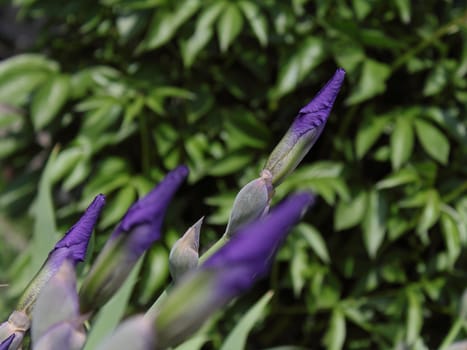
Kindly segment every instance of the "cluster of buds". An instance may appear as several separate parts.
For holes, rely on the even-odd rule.
[[[307,193],[293,194],[269,212],[274,190],[296,167],[317,140],[325,125],[346,73],[339,68],[332,78],[309,104],[302,108],[291,127],[271,154],[259,177],[246,184],[237,194],[223,238],[203,257],[199,257],[199,241],[203,218],[196,222],[174,245],[170,253],[169,262],[173,285],[146,315],[136,315],[126,320],[99,346],[100,350],[131,348],[137,350],[164,349],[178,345],[192,335],[210,315],[247,290],[259,279],[267,274],[277,251],[289,231],[301,218],[304,213],[314,202],[314,197]],[[86,339],[85,322],[92,320],[92,315],[110,300],[125,280],[142,254],[162,237],[162,225],[166,211],[174,195],[189,174],[186,166],[179,166],[170,172],[157,187],[131,206],[100,252],[78,291],[76,286],[75,265],[85,258],[88,243],[105,201],[104,195],[98,195],[79,220],[53,248],[44,264],[27,288],[9,319],[0,325],[0,350],[18,350],[29,329],[33,350],[78,350],[84,346]]]

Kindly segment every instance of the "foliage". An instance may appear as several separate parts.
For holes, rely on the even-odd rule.
[[[467,242],[467,133],[466,129],[467,13],[461,2],[392,0],[312,1],[213,1],[113,0],[91,1],[17,0],[21,19],[42,21],[35,45],[29,52],[0,62],[0,155],[3,171],[0,200],[2,233],[0,281],[10,285],[1,289],[0,314],[4,316],[38,265],[34,265],[52,246],[27,245],[32,227],[26,213],[31,207],[35,235],[55,234],[45,242],[55,242],[57,228],[67,227],[98,191],[110,198],[93,245],[97,253],[109,231],[135,199],[148,191],[165,172],[181,162],[190,166],[190,186],[172,208],[164,244],[149,252],[125,312],[130,313],[150,305],[167,281],[168,268],[163,261],[176,237],[206,212],[210,230],[202,234],[201,248],[221,235],[237,190],[258,175],[267,155],[289,125],[299,108],[307,102],[338,65],[347,69],[347,82],[320,141],[297,171],[277,189],[276,199],[296,189],[312,189],[323,198],[305,223],[298,227],[283,249],[271,279],[240,299],[203,338],[216,349],[251,304],[270,287],[275,291],[262,323],[251,332],[247,347],[256,349],[282,345],[352,349],[391,348],[400,343],[416,348],[437,348],[454,325],[457,330],[452,339],[466,337],[462,297],[466,278],[464,246]],[[45,163],[56,146],[56,159],[45,169]]]

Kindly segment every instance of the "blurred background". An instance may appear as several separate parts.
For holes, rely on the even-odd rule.
[[[165,222],[165,237],[146,256],[128,302],[122,306],[126,315],[146,309],[169,282],[167,256],[174,241],[201,216],[206,215],[200,246],[204,252],[223,232],[236,192],[249,181],[257,177],[267,157],[297,114],[340,66],[348,73],[322,136],[294,174],[276,189],[275,203],[299,188],[315,191],[319,196],[318,203],[291,234],[281,250],[270,277],[229,307],[206,332],[205,349],[217,349],[242,315],[270,288],[275,293],[248,337],[246,349],[269,349],[282,345],[294,345],[280,349],[414,349],[437,348],[445,340],[467,338],[467,301],[462,299],[466,284],[467,202],[467,9],[464,1],[430,0],[264,0],[191,0],[179,1],[157,0],[17,0],[0,2],[0,284],[0,318],[7,318],[24,286],[40,266],[54,242],[66,232],[97,193],[105,193],[109,199],[80,272],[86,273],[90,262],[130,204],[154,186],[166,172],[182,162],[189,166],[191,175],[170,206]]]

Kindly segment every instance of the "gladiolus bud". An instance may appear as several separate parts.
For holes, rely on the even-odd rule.
[[[161,229],[166,210],[173,196],[188,174],[188,169],[184,166],[179,166],[168,174],[159,185],[144,197],[131,206],[120,223],[116,228],[102,250],[84,281],[79,292],[81,313],[85,314],[101,307],[108,301],[121,286],[142,254],[156,241],[161,238]]]
[[[283,241],[291,227],[299,221],[303,213],[312,202],[313,196],[304,193],[295,195],[283,202],[274,210],[270,214],[243,228],[225,245],[210,257],[200,267],[189,274],[178,284],[171,291],[161,305],[155,317],[158,347],[163,348],[174,346],[181,342],[195,332],[211,314],[237,296],[249,289],[257,279],[265,276],[280,245]]]
[[[272,152],[264,168],[270,171],[272,175],[272,183],[276,186],[282,182],[285,177],[293,171],[305,156],[317,140],[325,126],[327,120],[344,79],[345,73],[344,69],[338,68],[334,75],[318,93],[313,100],[300,110],[298,115],[289,129],[279,143]]]
[[[263,170],[260,177],[250,182],[241,189],[235,198],[232,210],[226,230],[225,234],[228,239],[240,228],[244,225],[251,222],[260,217],[268,212],[271,199],[274,193],[274,190],[272,186],[272,174],[267,170]]]
[[[176,282],[185,274],[198,266],[199,254],[199,239],[201,227],[204,217],[203,217],[190,227],[180,239],[176,241],[171,250],[169,257],[169,268],[173,281]]]
[[[95,225],[102,209],[105,204],[105,195],[99,194],[93,201],[79,220],[54,247],[41,269],[30,283],[23,294],[16,309],[24,311],[27,315],[31,314],[35,302],[39,293],[45,284],[52,278],[62,265],[64,261],[68,260],[74,265],[84,260],[89,240]]]

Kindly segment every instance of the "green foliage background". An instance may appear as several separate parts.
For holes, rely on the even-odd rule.
[[[467,199],[467,11],[462,1],[356,0],[279,1],[223,0],[200,1],[130,0],[15,0],[20,20],[40,22],[33,47],[0,62],[0,155],[2,171],[0,182],[0,282],[10,284],[0,289],[0,316],[7,317],[19,293],[54,244],[98,192],[105,193],[109,199],[89,254],[97,252],[118,220],[135,199],[148,191],[170,169],[181,162],[190,166],[190,178],[168,210],[165,239],[146,256],[125,312],[132,313],[148,307],[168,282],[167,256],[172,242],[202,215],[208,216],[202,235],[203,251],[221,235],[237,190],[257,175],[271,151],[302,106],[309,101],[339,65],[347,71],[346,80],[322,137],[295,173],[278,188],[275,201],[298,189],[314,190],[322,199],[289,237],[269,278],[235,303],[206,333],[206,349],[218,348],[242,315],[271,287],[275,293],[249,337],[246,349],[262,349],[282,345],[334,349],[388,349],[405,345],[413,349],[438,348],[442,342],[467,337],[464,290],[466,285]]]

